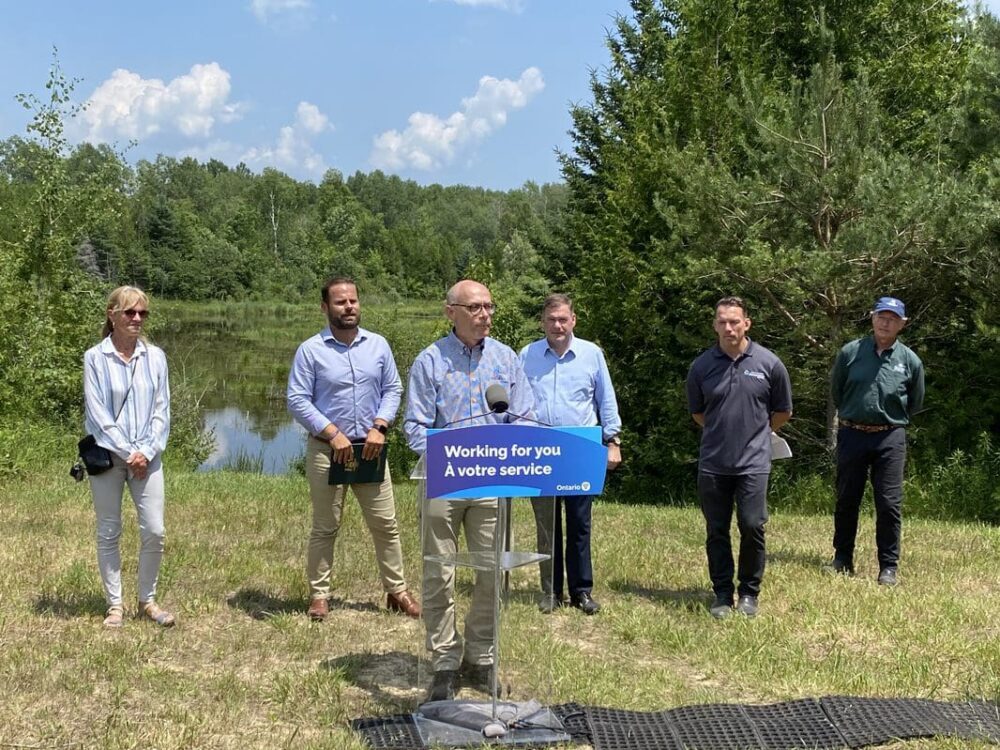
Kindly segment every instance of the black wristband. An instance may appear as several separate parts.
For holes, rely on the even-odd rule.
[[[378,431],[384,435],[386,435],[388,431],[388,426],[381,424],[374,424],[372,428]]]

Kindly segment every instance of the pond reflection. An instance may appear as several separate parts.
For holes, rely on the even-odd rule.
[[[200,471],[231,467],[243,470],[258,471],[268,474],[284,473],[304,455],[305,430],[288,417],[280,424],[271,426],[266,430],[261,430],[250,413],[235,407],[207,411],[205,415],[205,429],[214,432],[215,448],[207,460],[199,467]]]
[[[206,430],[214,431],[215,449],[198,470],[232,469],[272,474],[288,472],[305,454],[305,432],[287,413],[285,391],[292,358],[300,343],[323,328],[326,323],[317,303],[284,304],[251,302],[212,303],[163,302],[151,338],[166,351],[172,382],[182,378],[200,392]],[[404,382],[409,364],[420,349],[439,335],[441,318],[437,303],[400,303],[369,306],[363,310],[362,325],[380,333],[389,340]]]

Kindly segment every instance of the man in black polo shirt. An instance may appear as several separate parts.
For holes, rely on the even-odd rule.
[[[751,617],[757,614],[759,592],[765,566],[765,525],[768,519],[766,496],[771,463],[770,434],[788,421],[792,412],[791,387],[787,370],[778,357],[746,336],[752,322],[740,297],[725,297],[717,302],[714,326],[719,343],[704,352],[692,364],[687,377],[688,406],[695,422],[704,428],[701,441],[697,489],[706,523],[708,568],[716,598],[709,611],[719,620],[732,613],[734,594],[734,564],[729,533],[735,500],[740,538],[737,611]]]
[[[902,489],[906,449],[905,428],[913,414],[921,409],[924,396],[924,368],[918,356],[896,338],[907,322],[903,301],[892,297],[882,297],[877,301],[871,314],[873,334],[847,343],[836,356],[831,376],[832,399],[838,411],[836,506],[834,517],[834,557],[829,567],[836,572],[853,575],[855,542],[861,500],[870,472],[876,511],[876,539],[879,568],[878,584],[896,586],[900,546]]]

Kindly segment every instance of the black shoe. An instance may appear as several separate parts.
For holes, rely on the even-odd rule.
[[[463,685],[476,690],[492,695],[493,685],[493,664],[479,665],[471,664],[463,661],[460,672]]]
[[[738,612],[748,617],[752,618],[756,616],[759,608],[758,604],[758,600],[756,596],[746,595],[740,595],[736,608]]]
[[[443,670],[439,671],[435,671],[432,683],[428,691],[427,697],[427,701],[436,701],[453,700],[458,686],[459,678],[459,674],[457,670]]]
[[[885,567],[880,570],[877,581],[879,585],[882,585],[892,587],[898,585],[897,571],[897,567]]]
[[[852,577],[855,573],[853,562],[836,557],[835,557],[823,568],[828,572],[836,574],[840,574]]]
[[[717,595],[713,603],[708,610],[711,616],[717,619],[724,619],[730,615],[733,611],[732,595],[722,596]]]
[[[571,597],[571,606],[579,609],[587,615],[596,615],[600,610],[600,605],[594,600],[589,592],[585,591]]]
[[[544,593],[539,602],[538,607],[541,612],[545,614],[551,614],[554,610],[563,606],[563,602],[561,597],[551,593]]]

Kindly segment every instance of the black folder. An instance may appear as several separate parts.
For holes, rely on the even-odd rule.
[[[364,442],[352,443],[353,451],[353,459],[344,464],[338,463],[331,459],[328,483],[331,485],[342,484],[371,483],[379,483],[384,482],[388,445],[383,445],[379,455],[376,459],[368,460],[361,459],[364,446]]]

